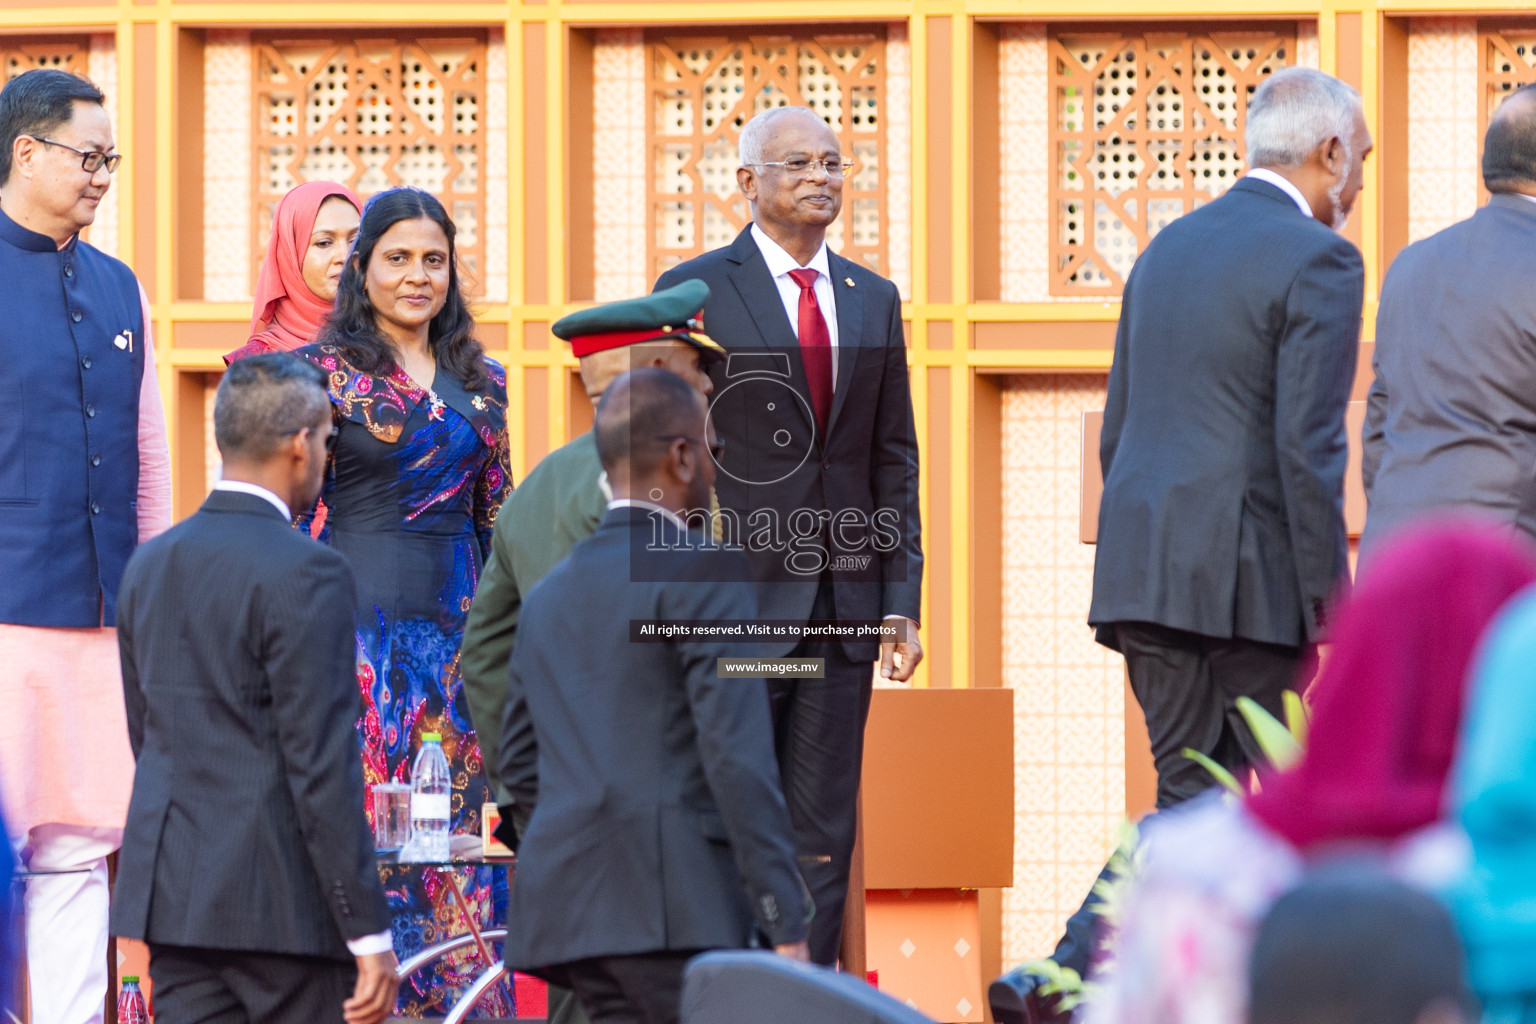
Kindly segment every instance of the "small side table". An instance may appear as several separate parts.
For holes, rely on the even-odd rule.
[[[445,869],[479,866],[505,866],[515,873],[515,857],[484,857],[482,840],[477,836],[457,835],[450,838],[450,859],[442,862],[426,861],[400,862],[397,851],[379,851],[378,862],[382,865],[416,866],[437,870],[440,878],[447,882],[467,931],[444,940],[418,952],[400,963],[397,969],[397,977],[403,979],[425,966],[458,949],[474,946],[485,969],[474,980],[444,1018],[442,1024],[461,1024],[481,998],[496,984],[509,974],[504,962],[493,957],[487,943],[505,939],[506,928],[481,929],[466,899],[454,871]]]

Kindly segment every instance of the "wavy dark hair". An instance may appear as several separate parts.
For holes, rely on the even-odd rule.
[[[397,222],[422,218],[430,219],[443,230],[449,246],[449,283],[446,301],[429,325],[429,348],[437,363],[471,391],[481,391],[490,383],[482,345],[473,337],[474,323],[469,304],[462,291],[455,242],[455,225],[438,199],[423,190],[404,186],[374,194],[365,204],[353,252],[339,280],[334,309],[318,340],[336,346],[350,363],[366,373],[384,377],[394,372],[397,364],[392,350],[375,323],[377,314],[365,291],[366,268],[380,239]]]

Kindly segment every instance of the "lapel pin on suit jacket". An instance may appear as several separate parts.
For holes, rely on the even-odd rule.
[[[855,287],[855,283],[851,277],[845,277],[845,284],[849,287]]]

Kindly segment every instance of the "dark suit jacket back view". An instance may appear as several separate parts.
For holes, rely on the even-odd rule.
[[[1536,539],[1536,287],[1536,201],[1501,193],[1471,217],[1401,251],[1385,278],[1378,316],[1374,360],[1375,374],[1364,431],[1363,473],[1369,508],[1361,548],[1363,557],[1392,529],[1431,510],[1450,507],[1486,514]]]
[[[259,496],[215,490],[196,514],[138,549],[124,573],[118,624],[128,722],[137,768],[112,908],[113,933],[173,946],[351,959],[344,940],[389,930],[390,923],[364,813],[352,623],[356,587],[343,557],[292,529],[276,508]]]
[[[1126,283],[1100,444],[1105,483],[1100,512],[1090,623],[1149,622],[1195,633],[1294,646],[1318,639],[1326,601],[1346,576],[1347,543],[1342,508],[1346,450],[1344,415],[1355,367],[1363,293],[1363,263],[1354,245],[1301,211],[1282,190],[1266,182],[1243,178],[1221,197],[1164,228],[1137,261]]]
[[[595,534],[582,542],[527,594],[512,660],[498,771],[520,814],[531,812],[511,893],[505,957],[507,964],[534,970],[594,957],[747,946],[755,923],[774,945],[804,939],[809,903],[798,874],[788,813],[778,780],[766,688],[761,677],[718,678],[717,659],[742,653],[740,644],[709,638],[651,642],[631,641],[631,623],[661,620],[751,621],[755,613],[749,566],[742,555],[715,550],[644,551],[661,525],[641,508],[611,509]]]
[[[893,283],[830,251],[828,257],[838,330],[835,389],[825,437],[816,432],[797,336],[749,225],[730,246],[713,250],[665,272],[656,283],[657,290],[698,278],[711,288],[703,314],[705,329],[731,356],[712,367],[711,417],[725,448],[715,486],[722,509],[737,512],[758,583],[758,601],[762,618],[806,622],[815,599],[820,572],[798,573],[790,564],[814,569],[814,561],[794,556],[821,542],[831,557],[848,556],[834,571],[834,600],[840,620],[876,620],[892,614],[919,620],[922,558],[918,494],[918,453],[911,401],[899,295]],[[788,546],[770,548],[754,542],[753,514],[772,513]],[[844,652],[853,661],[872,661],[879,653],[875,640],[844,639]],[[798,643],[793,639],[762,647],[766,655],[784,655]],[[779,366],[789,375],[780,379],[794,395],[774,398]]]

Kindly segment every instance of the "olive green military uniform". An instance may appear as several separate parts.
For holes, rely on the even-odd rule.
[[[606,510],[608,500],[604,474],[590,431],[546,456],[523,481],[503,505],[493,533],[492,552],[485,565],[467,623],[461,654],[461,672],[490,785],[499,806],[510,802],[494,769],[508,679],[508,666],[513,647],[523,595],[572,551],[574,544],[594,533]]]
[[[462,677],[492,796],[500,807],[511,803],[496,770],[509,671],[523,597],[582,540],[594,534],[607,509],[609,493],[593,435],[589,432],[548,455],[533,469],[501,507],[493,533],[491,555],[486,562],[468,618],[460,655]],[[564,317],[552,326],[552,333],[572,343],[574,355],[669,337],[685,341],[718,358],[724,350],[699,332],[697,317],[709,295],[709,288],[700,281],[692,281],[640,298],[585,309]],[[572,991],[549,985],[548,1024],[589,1024],[586,1015]]]

